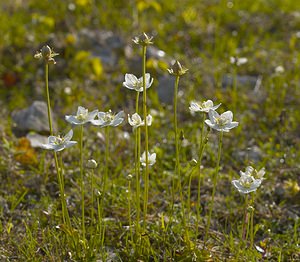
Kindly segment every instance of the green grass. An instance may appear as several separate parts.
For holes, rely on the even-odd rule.
[[[2,119],[0,126],[0,177],[0,258],[6,261],[93,261],[110,259],[118,261],[254,261],[266,259],[272,261],[296,261],[300,259],[299,242],[299,156],[300,91],[299,87],[300,39],[297,35],[300,27],[299,2],[294,0],[252,1],[208,1],[185,0],[179,5],[172,1],[108,1],[76,0],[73,7],[70,1],[14,1],[0,4],[0,58],[0,100]],[[95,201],[92,208],[92,196],[89,174],[85,174],[85,200],[86,242],[82,240],[82,225],[79,156],[79,147],[72,147],[62,152],[65,169],[65,192],[73,230],[63,225],[58,183],[52,154],[41,149],[32,149],[12,133],[11,111],[29,106],[33,100],[45,100],[43,63],[35,60],[32,55],[47,42],[59,55],[56,59],[57,65],[49,67],[49,87],[54,116],[60,131],[68,131],[70,127],[64,119],[64,115],[74,113],[80,104],[87,108],[118,112],[123,109],[127,115],[135,112],[135,94],[122,86],[125,73],[142,74],[142,59],[139,63],[124,54],[124,45],[131,47],[133,58],[141,58],[141,48],[130,40],[142,31],[154,36],[154,46],[166,52],[167,58],[151,58],[147,60],[147,70],[154,78],[153,86],[147,91],[148,111],[153,115],[153,123],[149,130],[149,151],[157,154],[156,164],[149,169],[149,185],[146,230],[136,235],[135,227],[129,228],[128,201],[128,174],[134,175],[130,184],[131,198],[131,223],[136,223],[135,191],[136,187],[134,165],[135,135],[128,124],[110,130],[109,160],[105,161],[105,131],[92,125],[84,129],[83,161],[94,158],[100,166],[95,171]],[[217,160],[218,134],[214,131],[210,132],[202,160],[201,213],[199,227],[196,231],[198,170],[193,171],[192,158],[198,159],[201,115],[191,115],[188,108],[191,100],[208,100],[223,104],[218,112],[235,109],[234,120],[239,121],[239,126],[224,136],[215,200],[208,240],[204,248],[205,227],[213,186],[212,179]],[[183,196],[176,194],[172,213],[172,181],[178,182],[175,172],[175,144],[173,126],[173,106],[160,103],[156,90],[159,78],[167,73],[174,57],[190,70],[179,82],[178,108],[178,133],[183,131],[185,139],[180,142],[181,179]],[[254,244],[266,251],[261,253],[239,238],[243,223],[245,198],[232,187],[231,183],[247,165],[266,168],[266,178],[256,193],[254,217]],[[78,42],[82,29],[112,31],[123,40],[116,65],[111,68],[92,54],[98,43]],[[255,90],[253,85],[237,83],[235,99],[232,86],[222,87],[222,78],[235,72],[229,61],[230,56],[247,57],[248,63],[236,68],[236,75],[262,77],[261,85]],[[97,218],[97,201],[104,206],[105,236],[103,244],[100,229],[91,221],[92,209]],[[108,176],[105,195],[98,195],[106,168],[108,163]],[[190,206],[191,212],[182,219],[182,205]],[[279,75],[275,73],[276,66],[283,66],[285,71]],[[79,141],[79,128],[74,128],[74,140]],[[189,203],[188,188],[191,173],[191,194]],[[66,87],[71,87],[71,95],[64,91]],[[28,155],[21,157],[25,150]],[[145,187],[142,179],[141,190]],[[144,134],[141,128],[143,142]]]

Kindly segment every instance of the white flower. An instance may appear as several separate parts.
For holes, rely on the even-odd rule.
[[[230,63],[233,64],[237,65],[238,66],[245,64],[248,62],[248,59],[244,57],[239,57],[241,58],[235,57],[230,57]]]
[[[227,111],[220,115],[215,111],[210,109],[208,113],[209,117],[209,119],[205,120],[205,123],[210,127],[218,131],[227,132],[229,132],[229,130],[237,126],[238,126],[238,122],[234,122],[232,121],[233,117],[233,113],[231,111]]]
[[[137,78],[135,75],[131,74],[125,74],[125,80],[122,85],[129,89],[134,90],[138,92],[143,92],[143,77]],[[149,73],[146,73],[145,75],[145,79],[146,89],[147,89],[151,86],[153,82],[153,77],[152,79]]]
[[[130,115],[128,115],[128,120],[129,124],[133,127],[133,131],[134,130],[139,127],[145,125],[145,121],[143,121],[139,115],[140,114],[134,113],[130,118]],[[151,126],[152,122],[152,116],[149,114],[147,117],[147,126]]]
[[[240,179],[238,180],[233,180],[232,183],[237,189],[240,193],[247,194],[251,192],[256,191],[259,186],[260,186],[264,176],[265,172],[264,168],[257,172],[258,171],[253,168],[254,167],[248,166],[245,172],[240,171]]]
[[[75,141],[71,141],[73,134],[73,130],[71,129],[64,137],[56,136],[49,136],[48,139],[48,143],[42,145],[43,148],[49,150],[53,150],[56,152],[62,151],[64,149],[72,146],[78,143]]]
[[[194,101],[193,100],[190,104],[189,110],[190,108],[191,113],[198,112],[203,112],[208,113],[210,109],[215,110],[222,104],[215,105],[214,107],[213,102],[214,101],[208,100],[201,103],[198,103]]]
[[[88,110],[81,106],[79,106],[77,112],[76,116],[70,115],[66,115],[65,117],[66,121],[67,121],[72,124],[78,125],[82,125],[88,122],[90,122],[94,119],[98,112],[98,110],[95,110],[89,113]]]
[[[122,111],[121,110],[118,114],[114,115],[110,109],[108,112],[98,112],[98,119],[94,120],[91,121],[92,124],[95,125],[102,127],[110,126],[114,126],[115,127],[119,125],[123,122],[124,118],[124,112]]]
[[[150,154],[148,151],[148,165],[151,166],[155,164],[156,160],[156,153]],[[142,166],[146,166],[146,152],[144,152],[140,158],[140,163],[141,161]]]

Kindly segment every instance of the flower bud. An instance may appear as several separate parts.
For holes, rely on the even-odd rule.
[[[247,211],[251,213],[252,212],[254,211],[254,207],[252,206],[248,206]]]
[[[197,166],[198,163],[196,159],[192,159],[190,162],[190,165],[194,167]]]
[[[170,69],[167,69],[170,74],[176,76],[181,76],[185,74],[188,70],[188,69],[182,66],[179,61],[176,60]]]
[[[52,52],[50,47],[47,45],[45,46],[43,46],[41,50],[41,55],[42,53],[43,58],[48,59],[50,57]]]
[[[93,159],[89,159],[91,160],[88,160],[86,167],[90,169],[96,169],[98,165],[96,161]]]
[[[146,46],[154,43],[152,42],[153,36],[149,36],[145,33],[141,34],[141,35],[134,38],[133,41],[136,44],[143,45],[141,46]]]
[[[58,55],[58,53],[53,52],[53,50],[47,45],[45,46],[43,46],[41,50],[34,55],[34,58],[39,59],[44,59],[45,62],[49,64],[56,64],[56,60],[55,62],[54,57]]]

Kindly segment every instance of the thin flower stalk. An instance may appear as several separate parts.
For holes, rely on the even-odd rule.
[[[58,159],[56,151],[54,151],[55,168],[56,168],[57,175],[57,179],[59,184],[61,201],[63,216],[63,222],[68,224],[69,227],[71,227],[67,206],[65,199],[64,188],[62,184],[63,179],[59,167]],[[48,62],[45,62],[45,87],[46,91],[47,109],[49,128],[50,132],[50,136],[53,136],[53,128],[51,110],[50,96],[49,89],[49,66]]]
[[[132,227],[131,210],[131,200],[132,202],[131,195],[131,183],[132,175],[128,175],[128,191],[127,189],[128,197],[128,214],[129,228],[131,243],[133,240],[133,234]]]
[[[221,131],[219,135],[218,152],[216,167],[213,176],[213,187],[211,201],[209,209],[208,219],[207,222],[205,236],[205,242],[207,241],[209,228],[210,228],[211,218],[212,212],[214,205],[214,200],[216,189],[217,181],[219,173],[220,166],[220,162],[222,149],[223,131]]]
[[[203,154],[207,141],[209,130],[207,131],[205,136],[203,140],[203,138],[205,118],[205,113],[202,113],[202,118],[200,132],[200,138],[199,157],[198,161],[199,171],[198,181],[197,190],[197,194],[196,213],[196,235],[197,237],[198,233],[200,221],[201,215],[200,217],[201,209],[200,211],[201,205],[201,185],[202,181],[201,174],[201,166]]]
[[[93,225],[95,221],[94,208],[95,190],[95,186],[94,171],[97,167],[98,166],[97,162],[93,159],[89,159],[87,163],[87,168],[91,169],[90,175],[90,179],[91,195],[91,221]]]
[[[64,165],[62,159],[62,155],[60,155],[60,173],[59,171],[60,175],[59,177],[61,181],[60,180],[60,184],[59,182],[61,188],[60,189],[61,198],[63,213],[63,218],[66,222],[70,229],[71,227],[71,223],[69,215],[66,204],[65,196],[64,183]]]
[[[140,221],[140,163],[141,143],[141,132],[140,128],[137,128],[135,131],[135,167],[136,187],[136,229],[137,235],[139,235]],[[136,92],[136,113],[139,113],[139,92]]]
[[[149,150],[148,141],[148,134],[147,113],[147,94],[146,89],[147,91],[146,84],[146,52],[147,46],[143,44],[142,48],[142,52],[143,66],[142,64],[143,70],[143,113],[145,124],[145,148],[146,156],[145,158],[146,162],[144,176],[144,182],[145,184],[144,193],[143,220],[143,229],[146,230],[147,209],[148,204],[148,200],[149,180],[149,167],[148,154]]]
[[[181,204],[182,220],[183,224],[186,234],[186,240],[189,244],[189,236],[186,225],[185,214],[184,202],[182,189],[181,180],[181,173],[180,175],[181,169],[179,157],[180,152],[179,151],[179,138],[178,133],[177,112],[177,102],[179,81],[180,75],[178,74],[175,79],[174,102],[173,100],[174,106],[174,123],[175,143],[175,152],[176,158],[175,169],[175,173],[178,181],[178,185],[177,186],[179,189],[180,198]],[[175,187],[174,183],[172,183],[173,187],[173,193],[172,200],[173,202],[172,207],[174,204],[174,187]]]
[[[81,209],[82,215],[81,213],[82,222],[81,220],[82,232],[83,239],[85,242],[86,237],[85,236],[85,202],[84,200],[85,196],[84,185],[84,181],[83,162],[83,125],[80,125],[80,179],[81,197]]]

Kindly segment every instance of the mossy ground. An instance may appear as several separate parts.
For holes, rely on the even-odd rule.
[[[0,186],[0,255],[4,261],[75,261],[100,259],[99,253],[89,252],[78,243],[76,252],[68,247],[60,221],[58,189],[52,154],[41,149],[32,149],[24,139],[16,138],[12,131],[11,111],[29,106],[33,100],[44,100],[44,73],[42,63],[33,59],[34,53],[44,44],[50,44],[60,55],[55,66],[50,66],[50,90],[53,109],[60,131],[67,131],[69,127],[63,115],[75,113],[79,105],[92,109],[134,112],[135,95],[122,86],[125,73],[141,74],[140,48],[132,43],[131,39],[142,32],[154,35],[154,46],[166,53],[165,59],[151,55],[146,67],[155,80],[149,92],[149,107],[154,118],[149,136],[151,149],[157,153],[157,162],[150,172],[149,210],[147,235],[143,236],[148,245],[138,258],[132,251],[128,228],[128,184],[127,175],[133,172],[134,137],[128,124],[112,130],[109,187],[105,200],[107,227],[105,243],[108,255],[115,261],[127,261],[141,259],[145,261],[250,261],[266,259],[270,261],[300,261],[299,233],[300,197],[299,189],[300,95],[299,81],[300,49],[300,2],[291,0],[201,1],[192,0],[174,1],[94,1],[88,0],[60,1],[14,0],[0,3],[0,49],[1,63],[0,100],[2,120],[0,126],[1,145],[0,172],[2,182]],[[180,200],[178,194],[172,220],[177,221],[169,225],[170,186],[174,168],[174,142],[172,105],[161,104],[156,89],[159,77],[166,76],[172,57],[179,60],[190,70],[180,81],[178,107],[179,129],[184,131],[185,139],[181,148],[182,182],[186,193],[191,159],[197,158],[200,117],[191,115],[188,109],[190,100],[212,100],[222,104],[222,111],[234,110],[234,118],[240,126],[224,136],[221,167],[211,228],[211,238],[203,250],[204,222],[200,226],[198,236],[194,235],[195,227],[193,218],[188,224],[191,234],[192,245],[185,239],[181,221]],[[255,195],[255,245],[261,247],[263,252],[245,248],[238,236],[242,224],[244,196],[237,193],[231,186],[231,180],[249,164],[267,169],[266,179]],[[80,205],[78,148],[70,148],[63,156],[66,169],[65,186],[69,210],[75,226],[80,224]],[[217,133],[211,132],[203,160],[203,185],[201,189],[202,218],[207,214],[211,191],[211,175],[216,163]],[[94,158],[101,164],[95,175],[102,177],[105,145],[99,128],[90,126],[85,128],[84,159]],[[113,64],[98,59],[98,41],[92,41],[95,32],[100,33],[113,32],[112,45],[121,39],[121,44],[111,51],[110,59],[118,58]],[[191,196],[192,218],[194,217],[198,178],[195,171],[192,181]],[[248,63],[236,68],[230,63],[230,56],[248,57]],[[224,81],[238,75],[236,98],[233,93],[232,81]],[[90,205],[90,194],[87,182],[86,207]],[[93,236],[92,227],[87,226],[88,235]],[[284,72],[278,72],[278,66],[283,66]],[[80,131],[74,128],[76,140]],[[132,206],[132,218],[136,217]]]

